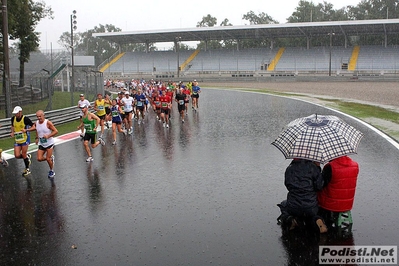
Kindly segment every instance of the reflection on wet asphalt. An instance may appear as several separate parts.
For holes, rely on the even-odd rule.
[[[9,168],[0,168],[0,265],[182,265],[307,265],[318,264],[318,245],[397,245],[399,236],[396,219],[399,208],[397,193],[399,186],[398,150],[364,125],[319,106],[290,99],[253,93],[204,89],[199,100],[200,109],[197,113],[189,109],[185,124],[179,122],[177,110],[173,110],[171,129],[163,128],[150,111],[143,126],[134,124],[133,136],[127,137],[118,134],[117,145],[112,146],[111,132],[105,132],[107,145],[93,150],[94,162],[85,163],[86,156],[80,139],[56,146],[55,180],[53,186],[47,178],[48,165],[36,162],[36,153],[33,154],[32,174],[27,180],[21,176],[23,163],[12,158]],[[282,174],[289,163],[278,150],[270,144],[290,120],[313,113],[337,115],[363,132],[365,136],[360,145],[359,154],[351,157],[361,165],[353,213],[354,222],[352,235],[339,236],[331,234],[320,237],[300,233],[284,236],[276,222],[279,212],[276,204],[287,197]]]

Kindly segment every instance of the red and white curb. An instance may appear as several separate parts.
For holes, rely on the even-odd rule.
[[[54,136],[55,145],[64,143],[81,137],[80,136],[81,131],[79,130],[77,131],[68,133],[55,137]],[[7,150],[3,150],[2,155],[6,160],[14,158],[14,149],[11,149]],[[36,152],[38,147],[39,146],[34,143],[29,144],[28,153]]]

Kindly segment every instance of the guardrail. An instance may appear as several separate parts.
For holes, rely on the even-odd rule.
[[[77,126],[78,124],[78,120],[80,116],[80,112],[78,108],[75,106],[71,107],[50,111],[46,111],[45,113],[45,117],[51,121],[52,121],[55,126],[58,125],[63,124],[74,121],[77,121]],[[0,128],[0,139],[4,139],[5,138],[10,137],[11,130],[11,126],[10,119],[12,118],[5,118],[7,119],[2,119],[1,118],[0,123],[2,126]],[[25,116],[29,117],[34,123],[37,119],[35,114],[29,114]],[[90,104],[93,106],[93,103]]]

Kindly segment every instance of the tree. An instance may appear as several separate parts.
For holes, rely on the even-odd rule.
[[[286,20],[290,23],[307,22],[330,21],[341,21],[348,20],[348,11],[347,7],[336,10],[332,4],[325,1],[316,5],[312,2],[306,1],[301,0],[292,15]],[[306,46],[308,41],[304,38],[291,38],[289,39],[280,40],[280,45],[282,42],[286,46]],[[320,46],[321,45],[329,45],[329,37],[326,32],[325,36],[321,36],[315,37],[310,36],[312,45]],[[338,36],[334,38],[334,44],[344,44],[345,40],[344,36]]]
[[[107,24],[105,25],[99,24],[99,26],[95,26],[94,28],[89,30],[86,32],[79,34],[79,41],[76,45],[76,49],[77,53],[85,54],[89,56],[94,56],[95,58],[96,65],[98,65],[104,61],[109,58],[119,49],[119,45],[116,43],[112,43],[100,38],[96,38],[92,36],[94,32],[95,33],[116,32],[120,32],[121,29],[111,24]]]
[[[197,45],[197,49],[220,49],[222,46],[219,40],[207,40],[206,42],[202,41]],[[212,17],[209,13],[208,15],[203,17],[201,21],[197,23],[197,27],[214,27],[216,24],[217,26],[217,19],[216,17]]]
[[[356,6],[350,6],[348,11],[350,19],[362,20],[373,19],[385,19],[389,18],[390,19],[399,18],[399,0],[371,0],[369,1],[363,0]]]
[[[235,48],[237,44],[237,40],[231,39],[225,39],[221,41],[221,44],[224,49],[233,49]],[[226,17],[220,24],[220,26],[233,26]]]
[[[252,11],[250,11],[243,15],[242,19],[250,21],[250,25],[265,24],[278,24],[279,22],[275,20],[270,16],[266,13],[262,12],[257,15]],[[243,40],[236,40],[239,41],[240,47],[245,48],[265,47],[269,47],[272,40],[262,39],[247,39]]]
[[[347,20],[348,16],[345,7],[338,10],[334,10],[334,5],[325,1],[316,5],[312,2],[301,0],[292,15],[286,20],[290,23],[303,22],[329,21],[334,21]]]
[[[119,46],[115,43],[111,43],[105,40],[98,38],[92,37],[93,33],[115,32],[119,32],[122,30],[111,24],[101,25],[93,27],[94,28],[82,33],[74,32],[74,37],[73,35],[75,53],[77,54],[89,56],[94,56],[96,65],[100,64],[102,62],[106,59],[110,57],[118,50]],[[62,46],[69,50],[71,45],[71,32],[63,32],[60,37],[58,43]]]
[[[61,35],[59,41],[58,39],[58,44],[65,48],[67,50],[69,50],[71,46],[71,33],[69,32],[63,32]],[[80,42],[81,33],[80,35],[78,32],[74,32],[73,37],[73,39],[75,44]]]
[[[74,39],[74,45],[76,54],[84,55],[89,56],[94,56],[96,65],[98,65],[112,56],[120,48],[124,51],[138,51],[142,52],[146,51],[146,44],[140,43],[133,44],[129,43],[123,44],[114,43],[100,38],[93,37],[94,33],[116,32],[120,32],[121,29],[111,24],[107,24],[105,25],[99,24],[99,26],[95,26],[94,28],[84,32],[83,33],[75,32],[73,37]],[[60,37],[58,43],[69,51],[71,43],[71,38],[70,32],[64,32]],[[152,42],[148,46],[150,51],[156,50],[156,48]]]
[[[35,31],[36,27],[40,20],[46,17],[52,18],[53,12],[50,7],[47,7],[44,2],[34,2],[31,0],[14,0],[10,2],[13,7],[11,10],[14,12],[11,16],[13,21],[11,30],[9,31],[11,40],[18,40],[17,45],[19,49],[20,73],[19,84],[20,87],[24,86],[24,65],[30,60],[30,52],[35,51],[39,46],[39,33]]]
[[[247,20],[250,22],[250,25],[265,24],[278,24],[279,22],[275,20],[270,16],[267,14],[263,12],[262,12],[257,15],[252,11],[250,11],[243,15],[242,19]]]
[[[157,47],[153,44],[155,43],[149,43],[148,47],[148,51],[146,45],[147,44],[141,43],[134,43],[132,44],[124,44],[121,46],[123,51],[129,52],[143,52],[156,51],[157,49]]]
[[[212,27],[216,25],[217,23],[217,19],[216,17],[212,17],[209,13],[206,17],[205,15],[200,22],[198,22],[196,27]]]
[[[226,17],[220,24],[220,26],[233,26]]]

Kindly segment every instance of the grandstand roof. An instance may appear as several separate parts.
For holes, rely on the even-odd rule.
[[[382,20],[363,20],[341,21],[317,22],[292,23],[278,24],[265,24],[232,26],[204,27],[152,30],[142,31],[113,32],[105,33],[96,33],[92,35],[109,41],[121,44],[132,43],[153,43],[181,41],[200,41],[213,40],[232,39],[237,40],[244,39],[298,37],[322,36],[332,32],[335,35],[353,36],[358,35],[388,35],[399,34],[399,19],[386,19]]]

